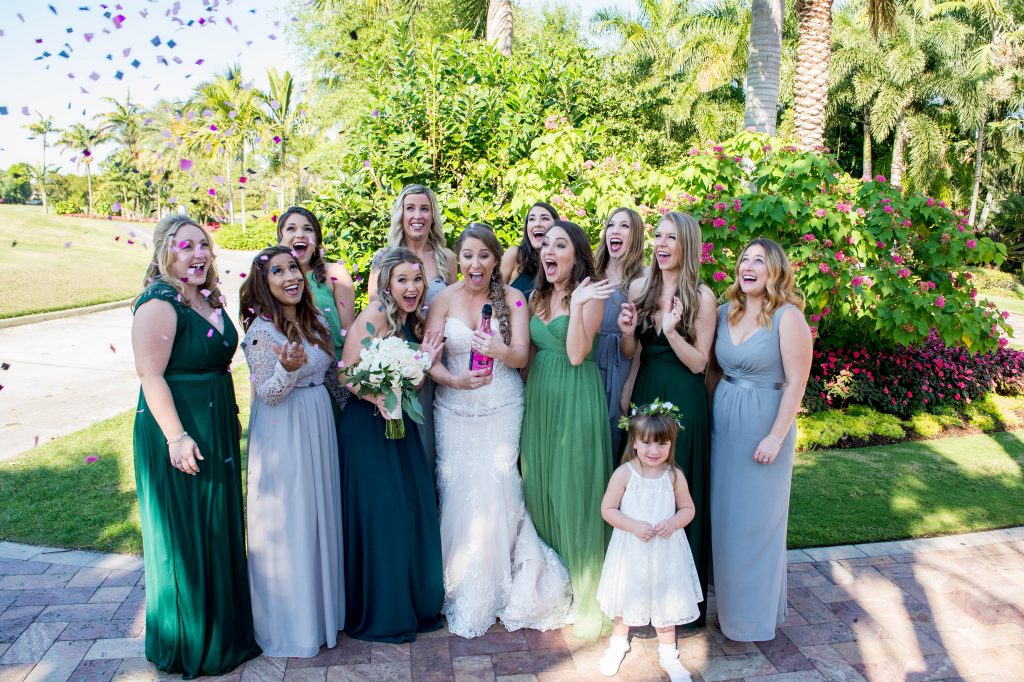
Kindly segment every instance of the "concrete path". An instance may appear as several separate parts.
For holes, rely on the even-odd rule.
[[[698,681],[795,682],[830,680],[973,680],[989,682],[1024,679],[1024,529],[1020,528],[932,539],[791,551],[789,558],[789,617],[772,642],[740,643],[725,639],[717,628],[681,630],[678,642],[683,661]],[[146,680],[165,679],[144,658],[144,581],[141,558],[36,547],[0,542],[0,680]],[[430,681],[579,682],[603,679],[595,668],[608,641],[586,644],[572,638],[570,630],[508,632],[496,624],[487,635],[470,641],[441,630],[404,645],[372,644],[341,637],[337,646],[310,659],[259,658],[218,679],[249,681]],[[657,664],[657,644],[650,629],[640,629],[616,679],[628,681],[666,680]]]
[[[0,373],[0,460],[16,457],[38,444],[75,431],[122,412],[136,405],[139,387],[130,344],[131,313],[128,307],[0,330],[0,361],[9,364],[9,369]],[[237,326],[238,289],[243,281],[238,272],[248,272],[253,253],[221,251],[218,256],[224,293],[228,300],[228,312]]]

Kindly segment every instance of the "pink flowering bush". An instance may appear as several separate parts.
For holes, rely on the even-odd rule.
[[[857,404],[868,405],[880,411],[903,416],[918,411],[934,412],[940,405],[960,408],[992,391],[1006,395],[1024,394],[1024,352],[1002,347],[989,353],[973,353],[962,347],[947,347],[934,332],[923,343],[874,351],[862,345],[815,351],[811,373],[802,406],[811,412]]]

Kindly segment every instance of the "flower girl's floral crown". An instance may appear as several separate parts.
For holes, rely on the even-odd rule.
[[[669,417],[676,421],[681,430],[683,426],[681,419],[682,414],[680,409],[672,403],[668,401],[661,401],[656,398],[649,404],[638,407],[634,404],[630,403],[630,411],[628,415],[621,416],[617,428],[629,431],[631,419],[638,416],[656,415]]]

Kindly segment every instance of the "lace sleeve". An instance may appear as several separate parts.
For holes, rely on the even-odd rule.
[[[277,405],[289,394],[296,382],[298,372],[287,372],[278,360],[272,346],[276,341],[268,328],[269,323],[258,317],[248,331],[242,343],[242,347],[250,370],[250,378],[257,396],[269,405]]]
[[[340,409],[344,409],[346,403],[350,392],[343,387],[340,383],[338,377],[339,368],[337,362],[332,360],[331,364],[328,367],[324,377],[324,384]]]

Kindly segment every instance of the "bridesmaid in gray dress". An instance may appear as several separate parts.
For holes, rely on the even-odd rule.
[[[340,481],[337,439],[331,400],[341,398],[331,334],[315,307],[299,264],[288,246],[275,246],[258,253],[240,293],[240,316],[246,332],[242,345],[250,370],[254,393],[248,431],[247,504],[248,563],[255,637],[268,657],[312,657],[325,645],[335,647],[338,631],[344,627],[344,602]]]
[[[458,272],[454,252],[447,248],[442,215],[436,196],[430,189],[422,185],[409,185],[402,190],[391,208],[391,224],[388,234],[388,247],[402,246],[410,250],[422,261],[427,288],[425,296],[424,315],[434,296],[456,281]],[[432,475],[435,469],[436,451],[434,437],[433,402],[434,384],[428,377],[419,390],[419,400],[423,410],[424,421],[417,427]],[[375,254],[371,264],[371,274],[368,285],[368,300],[376,300],[376,284],[380,270],[380,256],[384,248]]]
[[[711,517],[714,582],[721,630],[726,637],[738,641],[774,640],[776,628],[785,621],[787,605],[786,533],[796,432],[795,420],[805,389],[812,356],[812,335],[802,313],[804,302],[795,291],[791,265],[782,248],[775,242],[764,238],[751,241],[739,257],[726,303],[719,308],[716,340],[708,381],[712,395]]]
[[[618,323],[621,305],[628,302],[628,293],[631,283],[644,275],[644,220],[637,211],[627,208],[619,208],[612,211],[602,232],[595,257],[596,263],[595,280],[606,279],[617,288],[606,303],[598,340],[595,360],[602,378],[609,415],[612,464],[613,470],[618,467],[621,450],[622,431],[618,427],[618,421],[631,390],[623,390],[630,378],[635,379],[639,354],[632,360],[624,356],[620,348],[622,335]]]

